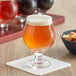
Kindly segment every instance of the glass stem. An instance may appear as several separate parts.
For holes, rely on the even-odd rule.
[[[3,35],[5,30],[8,31],[9,25],[7,24],[1,24],[1,32]]]
[[[34,63],[38,66],[36,67],[40,66],[43,62],[43,53],[41,52],[37,52],[35,53],[34,54],[35,56]]]
[[[24,18],[20,18],[21,26],[22,29],[24,26],[25,19]]]
[[[5,24],[1,24],[0,27],[1,25],[1,33],[4,34],[4,32]]]
[[[21,28],[25,27],[24,26],[24,22],[26,21],[26,19],[20,16],[16,16],[16,18],[20,19],[21,24]]]
[[[6,31],[10,30],[9,29],[9,25],[7,23],[6,25]]]
[[[46,12],[39,9],[38,10],[38,14],[44,15],[45,13]]]

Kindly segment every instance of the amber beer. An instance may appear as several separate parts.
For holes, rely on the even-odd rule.
[[[54,30],[52,26],[52,18],[50,16],[44,15],[31,15],[27,17],[26,26],[23,33],[23,39],[26,46],[31,49],[40,48],[45,48],[49,47],[53,44],[54,40]]]

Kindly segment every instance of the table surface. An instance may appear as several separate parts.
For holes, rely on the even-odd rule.
[[[76,3],[75,3],[76,1],[74,0],[56,0],[56,1],[52,9],[47,11],[50,13],[61,15],[64,15],[66,19],[64,24],[63,24],[56,26],[55,25],[56,38],[55,42],[52,47],[45,52],[45,55],[52,57],[68,62],[72,64],[73,65],[69,68],[64,69],[54,72],[50,73],[46,75],[43,76],[75,76],[76,74],[76,56],[71,55],[65,47],[63,43],[60,38],[60,34],[64,31],[72,29],[76,29],[76,9],[75,11],[76,7]],[[33,52],[26,48],[23,42],[22,38],[20,38],[15,40],[14,40],[10,42],[4,43],[6,44],[1,44],[0,47],[0,76],[35,76],[37,75],[33,75],[29,73],[21,71],[22,70],[18,70],[14,68],[9,67],[4,64],[9,61],[10,61],[24,57],[28,56],[33,54]]]

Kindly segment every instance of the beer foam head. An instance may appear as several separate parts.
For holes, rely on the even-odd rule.
[[[51,17],[47,15],[29,15],[27,18],[26,24],[28,24],[34,26],[47,26],[51,24],[52,24],[52,17]]]

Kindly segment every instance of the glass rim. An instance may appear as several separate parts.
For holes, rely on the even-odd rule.
[[[40,26],[45,25],[43,26],[50,25],[54,22],[52,22],[52,17],[47,15],[39,15],[41,14],[37,15],[39,14],[36,15],[35,14],[27,16],[26,23],[30,25],[36,26]]]

